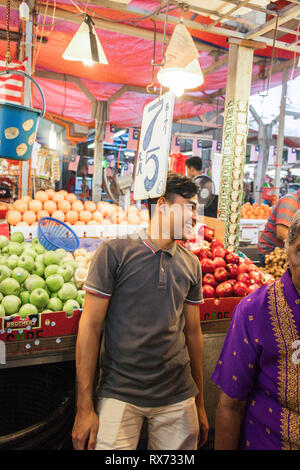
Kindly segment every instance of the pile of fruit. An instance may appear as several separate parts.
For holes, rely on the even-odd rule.
[[[242,258],[233,252],[226,249],[221,241],[214,238],[214,229],[203,225],[200,229],[200,240],[193,239],[188,242],[178,242],[198,257],[200,261],[202,272],[202,286],[204,298],[225,297],[244,297],[267,283],[273,282],[274,278],[270,275],[259,270],[250,259]]]
[[[16,200],[9,208],[6,219],[9,224],[15,226],[32,226],[37,225],[39,220],[43,217],[53,217],[70,225],[101,225],[124,224],[137,225],[149,221],[148,210],[144,209],[140,210],[135,206],[130,206],[126,211],[117,205],[103,201],[98,202],[97,204],[92,201],[81,202],[75,194],[63,190],[56,192],[52,189],[44,191],[37,191],[33,200],[30,196],[24,196],[20,199]]]
[[[259,268],[263,271],[271,275],[276,279],[280,279],[283,275],[285,272],[287,268],[287,257],[285,249],[282,249],[278,247],[276,247],[270,254],[266,255],[265,260],[265,268]]]
[[[77,263],[72,254],[62,249],[58,249],[54,251],[47,251],[39,242],[37,238],[25,243],[22,232],[16,232],[9,238],[0,235],[0,316],[17,316],[25,318],[36,313],[65,311],[67,315],[72,315],[73,310],[82,308],[84,303],[85,291],[79,289],[74,281],[77,268]]]
[[[255,203],[251,205],[248,201],[247,203],[243,204],[241,208],[241,218],[244,219],[268,219],[268,218],[272,211],[272,207],[271,207],[266,204],[261,204]]]

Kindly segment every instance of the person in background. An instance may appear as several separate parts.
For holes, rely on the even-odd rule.
[[[100,244],[93,257],[85,285],[86,296],[83,310],[79,324],[76,349],[77,391],[77,412],[72,434],[73,444],[76,450],[90,449],[103,450],[136,450],[144,418],[148,425],[148,449],[169,450],[192,450],[197,448],[197,439],[201,447],[206,442],[208,434],[208,423],[204,406],[203,387],[203,340],[200,321],[199,306],[203,301],[201,267],[197,257],[180,246],[175,240],[190,238],[196,222],[197,200],[197,187],[189,177],[171,172],[167,179],[165,195],[157,199],[148,201],[150,220],[149,228],[127,238],[105,240]],[[98,357],[100,334],[103,323],[105,342],[100,381],[97,393],[98,400],[95,412],[92,393],[95,370]]]
[[[300,210],[298,210],[291,221],[285,245],[289,267],[281,279],[262,287],[242,300],[234,310],[230,326],[220,355],[211,378],[220,389],[220,396],[216,414],[215,431],[215,450],[300,450],[300,314]]]
[[[205,179],[206,182],[209,181],[211,182],[211,193],[213,193],[213,183],[211,179],[207,175],[203,175],[202,170],[202,159],[199,157],[192,157],[186,160],[185,164],[187,168],[187,174],[196,184],[200,184],[201,179]],[[216,218],[217,217],[218,201],[218,196],[215,194],[210,203],[204,207],[204,216]]]
[[[288,194],[279,199],[278,203],[275,205],[267,221],[264,229],[260,236],[258,244],[259,260],[261,265],[265,267],[265,255],[273,251],[276,247],[283,248],[288,234],[288,230],[292,219],[296,211],[300,209],[300,190],[296,193]]]
[[[76,173],[74,172],[72,172],[68,181],[67,185],[67,189],[68,193],[75,193],[76,177]]]

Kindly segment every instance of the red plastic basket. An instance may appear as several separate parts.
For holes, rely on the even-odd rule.
[[[3,209],[5,210],[0,210],[0,219],[6,219],[6,214],[7,216],[8,209]]]

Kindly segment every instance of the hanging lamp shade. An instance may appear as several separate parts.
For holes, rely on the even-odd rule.
[[[166,60],[164,66],[161,67],[157,75],[158,81],[164,86],[171,89],[176,96],[181,96],[185,89],[193,89],[198,87],[203,83],[204,79],[198,59],[199,55],[198,51],[190,34],[184,24],[181,23],[176,25],[166,52]]]
[[[64,53],[63,58],[67,60],[78,61],[82,61],[86,65],[93,65],[93,63],[99,63],[107,65],[108,63],[105,54],[95,30],[94,25],[92,18],[86,15],[85,19],[75,34]]]

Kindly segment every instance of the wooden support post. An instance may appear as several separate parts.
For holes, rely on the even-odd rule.
[[[96,101],[96,103],[92,105],[92,118],[95,119],[95,137],[94,160],[94,172],[93,177],[92,196],[92,200],[96,203],[100,201],[102,196],[102,185],[103,163],[103,149],[104,151],[103,143],[105,131],[105,127],[107,119],[107,112],[108,106],[106,101]]]
[[[222,161],[221,178],[218,208],[218,218],[225,222],[225,247],[234,251],[238,251],[239,240],[241,207],[243,199],[244,168],[246,157],[246,146],[248,131],[248,112],[250,91],[252,74],[253,55],[255,44],[251,48],[251,43],[243,44],[237,44],[230,40],[229,53],[224,120],[222,147]]]
[[[275,172],[275,189],[274,194],[278,200],[280,192],[280,174],[282,166],[282,158],[284,139],[284,129],[285,113],[287,92],[288,70],[284,68],[282,80],[281,102],[280,106],[279,123],[277,139],[276,163]]]

